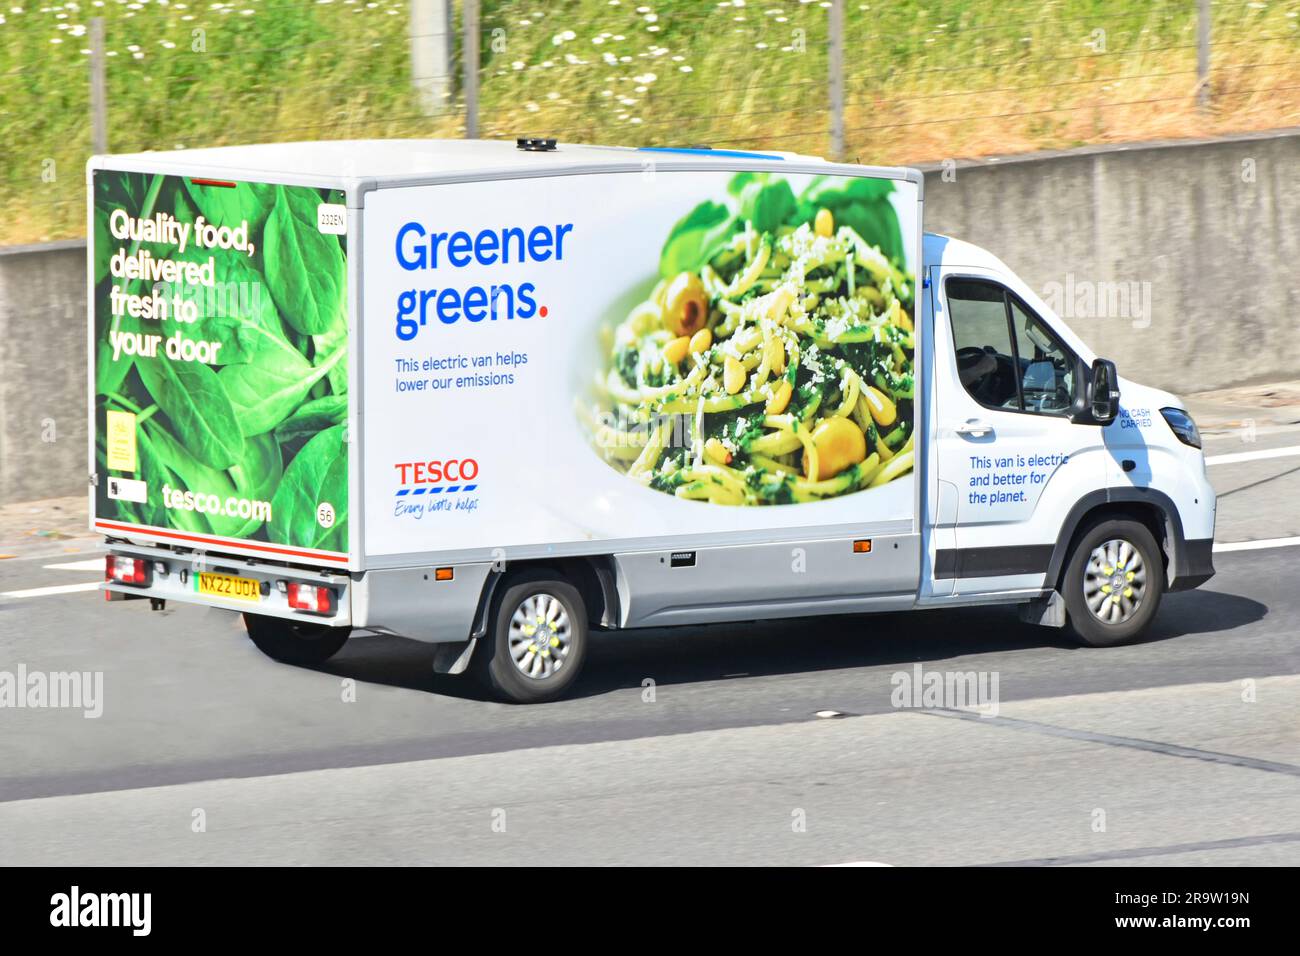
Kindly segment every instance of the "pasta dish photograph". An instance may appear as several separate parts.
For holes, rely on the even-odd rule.
[[[889,202],[890,180],[816,176],[797,198],[786,178],[743,172],[730,180],[727,203],[704,202],[673,227],[661,255],[661,277],[647,298],[605,332],[601,347],[606,359],[579,411],[599,455],[629,478],[676,498],[732,505],[775,505],[816,501],[878,487],[908,473],[913,468],[915,308],[914,277],[906,271],[897,218]]]

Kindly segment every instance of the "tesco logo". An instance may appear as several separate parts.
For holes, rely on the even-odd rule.
[[[398,463],[393,466],[400,474],[400,485],[424,485],[433,484],[471,482],[477,479],[479,472],[479,463],[473,458],[454,459],[432,460],[425,462],[414,462]]]

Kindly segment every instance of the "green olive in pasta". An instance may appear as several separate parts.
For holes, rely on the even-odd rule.
[[[708,314],[708,299],[699,276],[689,272],[682,272],[676,276],[664,292],[664,326],[676,336],[692,336],[706,325]]]
[[[810,474],[810,456],[806,450],[803,456],[803,467],[806,478],[819,481],[831,478],[853,465],[860,463],[866,458],[866,445],[864,433],[850,419],[843,417],[834,417],[823,420],[813,431],[812,438],[817,454],[817,475]]]

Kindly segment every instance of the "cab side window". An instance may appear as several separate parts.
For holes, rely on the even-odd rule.
[[[1054,334],[1014,296],[1009,296],[1014,344],[1021,370],[1021,392],[1024,410],[1052,414],[1067,414],[1073,401],[1074,358],[1061,344]]]
[[[1018,383],[1008,323],[1005,290],[995,283],[973,279],[949,278],[946,283],[949,317],[955,346],[959,377],[971,397],[986,407],[1020,409]]]
[[[1069,413],[1073,399],[1075,358],[1024,303],[999,284],[985,280],[950,277],[945,285],[959,376],[964,387],[977,402],[990,408],[1058,415]]]

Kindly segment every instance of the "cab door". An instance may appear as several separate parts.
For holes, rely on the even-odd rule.
[[[1064,517],[1084,492],[1104,485],[1101,456],[1087,453],[1101,448],[1100,428],[1070,421],[1077,380],[1083,373],[1080,361],[1004,277],[985,269],[947,267],[935,269],[936,324],[935,377],[937,389],[935,438],[938,479],[956,487],[957,509],[953,548],[935,553],[935,578],[952,578],[957,597],[1041,588]]]

